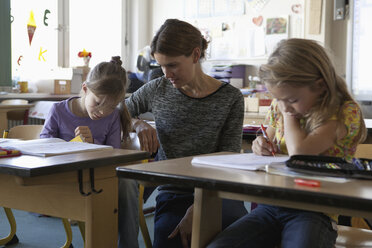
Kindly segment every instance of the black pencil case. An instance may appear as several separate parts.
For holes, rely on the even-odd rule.
[[[286,166],[295,171],[310,174],[351,178],[372,179],[372,160],[363,158],[355,158],[350,162],[338,157],[323,156],[301,155],[292,155],[289,160],[286,161]]]

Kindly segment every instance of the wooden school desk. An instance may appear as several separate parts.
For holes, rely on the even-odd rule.
[[[4,94],[0,94],[0,100],[13,99],[24,99],[30,101],[55,101],[59,101],[67,99],[74,96],[78,96],[78,94],[63,94],[41,93],[8,93]]]
[[[93,248],[116,247],[118,232],[117,228],[118,190],[118,182],[115,169],[118,166],[148,158],[149,154],[141,151],[117,149],[113,149],[47,157],[40,157],[23,155],[18,157],[0,159],[0,206],[34,212],[58,217],[71,219],[85,222],[85,247]],[[81,193],[87,194],[91,192],[90,196],[85,196]]]
[[[140,164],[117,168],[118,176],[161,184],[174,184],[195,187],[195,195],[192,240],[192,247],[205,247],[221,229],[221,198],[225,198],[276,205],[280,206],[331,213],[337,213],[351,216],[372,217],[372,180],[351,180],[345,183],[338,183],[322,181],[321,187],[317,188],[295,185],[293,177],[268,174],[264,172],[239,170],[216,167],[198,167],[191,165],[192,156],[178,159],[168,160],[144,164]],[[223,155],[232,153],[219,153]]]
[[[9,104],[0,104],[0,131],[2,135],[3,130],[8,129],[8,125],[7,112],[15,110],[27,110],[34,106],[34,104],[21,104],[17,105]]]

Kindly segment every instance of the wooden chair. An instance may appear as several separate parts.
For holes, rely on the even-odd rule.
[[[139,212],[139,224],[142,236],[143,237],[146,248],[152,248],[152,244],[148,229],[146,222],[145,217],[143,206],[144,200],[143,198],[145,185],[140,182],[139,183],[139,196],[138,200]],[[122,144],[122,148],[125,149],[140,150],[140,143],[138,137],[136,133],[132,132],[131,134],[130,132],[130,140],[125,142]],[[149,162],[147,161],[142,161],[145,162]]]
[[[24,140],[39,139],[39,135],[42,130],[43,126],[44,125],[19,125],[10,129],[8,134],[8,138],[15,138]]]
[[[338,225],[338,236],[336,242],[336,248],[363,248],[372,247],[372,230],[370,230],[359,228],[347,226]],[[372,144],[359,144],[355,153],[355,157],[372,159]]]
[[[7,137],[10,138],[16,138],[26,140],[34,139],[38,139],[41,131],[44,125],[20,125],[14,127],[9,130]],[[4,210],[11,228],[10,227],[10,232],[8,236],[4,238],[0,239],[0,245],[2,245],[18,243],[18,239],[16,235],[16,222],[13,214],[11,208],[4,208]],[[67,219],[63,218],[62,221],[66,234],[66,243],[61,247],[66,248],[72,248],[72,232],[71,227]],[[80,222],[79,225],[80,228]],[[83,238],[84,240],[84,235]]]
[[[9,111],[7,114],[7,119],[11,121],[23,121],[22,125],[27,125],[28,123],[28,118],[29,110],[12,110],[14,111]],[[21,105],[28,104],[28,102],[27,100],[19,99],[10,99],[6,100],[4,100],[0,103],[2,104],[13,105]]]

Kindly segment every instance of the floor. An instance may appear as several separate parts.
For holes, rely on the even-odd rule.
[[[37,214],[18,210],[13,210],[17,225],[17,230],[16,234],[19,239],[19,243],[13,245],[1,246],[0,247],[13,248],[58,248],[63,246],[66,239],[65,234],[61,220],[59,218],[49,217],[41,217]],[[3,209],[0,206],[0,239],[8,235],[10,228]],[[83,248],[83,241],[78,227],[77,225],[72,227],[73,237],[72,244],[74,248]],[[147,228],[148,227],[151,239],[153,240],[153,214],[146,215]],[[144,205],[144,208],[155,206],[155,201],[157,190],[153,193]],[[140,231],[138,239],[140,248],[146,248]],[[250,210],[250,204],[246,202],[245,205]]]
[[[59,218],[49,217],[41,217],[37,214],[18,210],[13,210],[17,225],[17,230],[16,234],[19,239],[19,243],[14,245],[0,246],[0,247],[13,248],[55,248],[62,247],[66,241],[65,232],[61,221]],[[1,207],[0,210],[0,239],[9,234],[10,228],[5,213]],[[72,244],[74,248],[83,248],[83,241],[78,227],[77,225],[72,227],[73,237]],[[147,224],[151,238],[153,238],[153,215],[146,215]],[[156,194],[154,193],[148,200],[144,207],[154,206]],[[144,242],[141,233],[139,235],[139,248],[145,248]]]

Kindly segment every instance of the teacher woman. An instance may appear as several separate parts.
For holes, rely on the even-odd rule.
[[[150,81],[134,93],[125,102],[133,119],[132,124],[139,137],[142,148],[150,152],[157,152],[157,159],[163,160],[223,151],[240,152],[242,135],[242,127],[244,115],[244,100],[240,91],[229,84],[221,82],[209,76],[202,71],[200,60],[204,58],[208,42],[204,39],[199,30],[189,23],[175,19],[168,19],[160,28],[153,39],[151,45],[151,53],[163,70],[164,76]],[[156,199],[154,244],[153,248],[176,247],[189,247],[191,239],[192,218],[194,195],[194,189],[172,185],[163,185],[158,187],[159,193]],[[243,203],[239,201],[223,200],[223,229],[240,217],[247,213]],[[145,122],[135,118],[144,112],[152,112],[155,118],[156,130]]]

